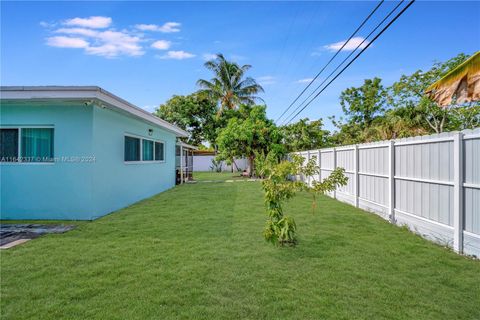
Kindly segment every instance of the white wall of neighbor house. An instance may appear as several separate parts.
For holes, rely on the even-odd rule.
[[[194,155],[193,160],[193,172],[206,171],[212,171],[211,166],[212,168],[212,160],[216,157],[212,155]],[[248,163],[247,159],[241,158],[243,159],[235,159],[236,169],[237,168],[243,171],[248,167]],[[222,172],[231,172],[231,166],[226,164],[225,162],[222,162]]]
[[[457,252],[473,255],[480,257],[480,128],[468,130],[371,143],[299,152],[306,160],[315,157],[321,169],[317,177],[296,177],[310,183],[314,180],[326,178],[335,167],[343,167],[349,180],[347,185],[329,194],[339,200],[377,214],[397,225],[406,225],[412,230],[431,240],[453,248]]]

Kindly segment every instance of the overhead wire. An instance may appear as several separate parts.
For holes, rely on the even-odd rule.
[[[302,107],[305,102],[312,97],[325,82],[344,64],[358,49],[362,47],[362,46],[379,27],[393,14],[404,1],[405,0],[401,0],[375,27],[356,47],[355,49],[351,51],[349,55],[338,65],[304,100],[296,107],[284,121],[285,123],[289,117]]]
[[[276,122],[278,122],[285,114],[305,92],[328,66],[342,50],[346,45],[356,34],[365,24],[377,10],[382,4],[385,0],[381,0],[377,5],[362,22],[355,30],[339,49],[337,51],[334,55],[315,76],[309,83],[294,100],[286,109],[277,119]]]
[[[309,102],[290,119],[287,124],[289,123],[299,115],[309,105],[334,81],[349,67],[352,63],[378,39],[396,20],[417,0],[411,0],[385,27],[371,40],[351,61],[338,73],[338,74],[323,87],[321,91],[316,94]]]

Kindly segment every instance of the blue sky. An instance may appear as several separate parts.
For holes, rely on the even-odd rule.
[[[250,72],[265,88],[264,98],[269,116],[275,120],[316,73],[330,58],[339,42],[344,41],[378,2],[365,1],[345,2],[48,2],[1,2],[1,85],[98,85],[143,108],[151,110],[175,94],[188,94],[196,90],[196,80],[212,76],[203,66],[205,59],[218,52],[239,63],[253,65]],[[416,3],[389,29],[341,76],[313,103],[300,116],[313,119],[324,118],[328,129],[333,129],[326,117],[342,114],[338,99],[341,91],[348,87],[361,85],[363,79],[379,76],[388,86],[402,75],[428,68],[435,60],[442,61],[462,52],[470,54],[480,49],[480,2],[425,2]],[[373,26],[397,3],[385,2],[357,37],[365,37]],[[344,57],[350,52],[344,51],[338,58]]]

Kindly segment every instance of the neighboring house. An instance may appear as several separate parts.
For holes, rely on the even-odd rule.
[[[59,219],[92,220],[175,186],[175,155],[177,138],[187,136],[187,132],[151,114],[96,86],[68,87],[47,86],[43,87],[1,87],[0,124],[0,169],[1,197],[0,211],[1,219]]]

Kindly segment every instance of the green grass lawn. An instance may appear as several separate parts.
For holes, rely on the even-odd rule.
[[[309,196],[301,194],[289,203],[287,212],[296,218],[300,244],[295,248],[277,248],[263,241],[262,232],[265,220],[260,182],[236,182],[231,183],[202,183],[183,185],[93,222],[81,224],[73,231],[60,235],[47,235],[1,253],[1,316],[6,319],[405,319],[480,319],[480,263],[458,255],[422,239],[401,228],[389,224],[378,217],[325,197],[320,197],[317,212],[312,216]]]
[[[209,172],[193,172],[193,176],[194,180],[199,181],[223,181],[228,180],[247,179],[244,177],[242,177],[240,172],[222,172],[220,173],[208,171]]]

